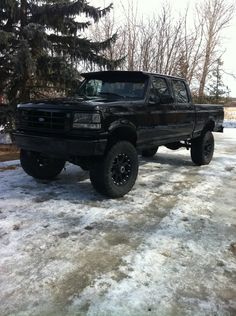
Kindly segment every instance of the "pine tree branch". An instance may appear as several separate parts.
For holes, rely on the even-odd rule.
[[[63,34],[76,34],[78,30],[79,31],[83,31],[91,25],[90,21],[84,22],[78,22],[74,21],[74,18],[67,17],[53,16],[49,18],[48,18],[44,16],[39,17],[37,16],[32,16],[29,22],[30,23],[35,23],[40,24],[45,27],[50,29],[59,31]]]
[[[32,3],[31,6],[31,12],[32,16],[31,18],[31,22],[35,22],[38,21],[38,23],[45,25],[54,17],[58,20],[63,21],[65,17],[74,17],[77,15],[84,13],[87,17],[91,18],[96,22],[102,17],[106,15],[111,10],[113,5],[111,4],[104,9],[96,8],[87,4],[87,1],[83,0],[76,1],[65,3],[48,4],[39,6]]]
[[[100,42],[91,42],[91,46],[94,51],[98,52],[102,50],[105,50],[111,47],[111,45],[115,43],[117,39],[118,36],[116,32],[115,34],[114,34],[108,39],[104,41]]]
[[[86,52],[89,50],[93,50],[94,53],[98,53],[108,48],[110,48],[111,44],[115,42],[117,38],[117,34],[115,34],[110,38],[102,42],[92,42],[91,40],[84,38],[75,37],[67,36],[62,36],[54,34],[50,34],[49,36],[48,34],[48,40],[55,44],[59,45],[59,49],[58,52],[61,50],[67,50],[68,54],[74,55],[75,51],[81,51],[81,50]]]
[[[110,12],[113,7],[113,6],[112,2],[110,5],[103,9],[97,8],[95,8],[89,5],[85,2],[85,4],[82,12],[86,14],[86,16],[88,16],[94,19],[95,23],[96,22],[101,18],[105,16],[106,14]]]
[[[6,48],[7,48],[10,42],[13,38],[13,34],[9,32],[7,32],[0,30],[0,49],[1,51]]]
[[[1,29],[7,31],[12,32],[14,26],[19,22],[20,18],[20,12],[19,1],[13,0],[1,0],[0,3],[0,25]]]
[[[32,53],[35,57],[44,54],[45,50],[45,49],[50,48],[52,47],[51,43],[48,41],[47,36],[45,29],[42,25],[38,24],[31,23],[27,25],[26,25],[22,31],[22,33],[24,37],[28,41],[32,51]]]
[[[82,62],[100,67],[112,69],[116,68],[124,59],[114,60],[105,56],[106,52],[116,40],[116,34],[106,36],[110,37],[100,43],[97,38],[95,42],[83,36],[82,31],[89,27],[92,22],[97,21],[111,10],[112,4],[103,9],[91,6],[87,0],[0,0],[0,91],[7,96],[9,103],[15,105],[19,102],[27,101],[30,97],[30,92],[35,91],[41,88],[33,88],[40,84],[41,86],[49,83],[56,88],[66,90],[75,87],[80,77],[77,68],[78,64]],[[81,23],[77,18],[82,15]]]
[[[62,57],[56,57],[46,56],[47,55],[40,57],[37,62],[37,77],[39,81],[42,80],[43,82],[47,82],[52,83],[56,86],[60,85],[66,87],[70,87],[76,84],[78,81],[80,77],[78,71],[74,68],[68,63],[64,61],[66,60]]]
[[[91,62],[100,66],[100,67],[107,68],[110,70],[114,70],[115,69],[123,63],[125,59],[125,57],[123,57],[120,59],[112,60],[107,58],[103,56],[92,53],[86,54],[88,55],[83,55],[83,53],[82,52],[83,59]]]

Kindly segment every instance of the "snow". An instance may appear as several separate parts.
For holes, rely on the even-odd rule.
[[[224,124],[223,124],[225,128],[236,128],[236,120],[224,120]]]
[[[153,159],[140,160],[139,177],[133,190],[123,198],[116,200],[105,199],[93,190],[88,179],[88,173],[75,166],[69,164],[55,182],[37,181],[24,174],[18,161],[0,163],[0,302],[0,315],[123,315],[234,315],[236,311],[236,289],[235,280],[236,266],[235,255],[230,249],[230,245],[236,241],[236,180],[236,129],[225,128],[224,134],[215,134],[216,144],[214,158],[210,165],[199,167],[193,166],[188,151],[182,149],[173,152],[161,147]]]
[[[0,144],[10,144],[12,143],[11,138],[9,134],[1,133],[1,127],[0,129]]]
[[[10,144],[12,143],[11,138],[9,133],[5,133],[3,132],[4,130],[4,126],[2,125],[0,125],[0,144]]]

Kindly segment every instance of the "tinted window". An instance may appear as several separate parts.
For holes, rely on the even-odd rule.
[[[185,84],[183,81],[179,80],[173,80],[173,89],[174,93],[177,103],[187,103],[189,102],[188,95]]]
[[[153,81],[150,94],[151,94],[151,97],[156,95],[160,97],[160,96],[164,95],[168,95],[169,93],[168,87],[165,79],[163,78],[159,78],[155,77],[157,78],[153,78]]]
[[[130,81],[125,78],[116,80],[115,78],[113,79],[87,79],[81,86],[78,90],[77,95],[85,96],[90,97],[110,97],[134,99],[140,99],[144,98],[145,94],[146,84],[146,80],[144,79],[139,80],[134,80],[130,79]]]

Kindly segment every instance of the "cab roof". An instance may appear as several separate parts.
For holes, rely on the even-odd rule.
[[[139,78],[144,77],[148,77],[156,75],[157,76],[163,77],[177,79],[179,79],[186,80],[182,78],[177,76],[173,76],[162,74],[155,73],[142,71],[122,71],[116,70],[114,71],[105,71],[93,72],[83,73],[80,75],[87,79],[92,78],[110,77],[117,76],[122,76],[139,77]]]

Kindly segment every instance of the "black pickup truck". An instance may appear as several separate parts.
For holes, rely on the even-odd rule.
[[[193,105],[188,85],[185,80],[181,78],[145,72],[106,71],[83,74],[84,80],[80,85],[74,96],[69,98],[41,100],[18,105],[16,130],[15,135],[16,144],[21,148],[20,160],[24,171],[31,176],[40,179],[53,179],[63,170],[66,160],[90,172],[90,179],[95,189],[102,194],[114,198],[121,197],[131,190],[136,180],[138,173],[138,154],[148,157],[154,156],[159,146],[163,145],[173,150],[183,147],[191,150],[191,157],[193,162],[198,165],[209,164],[212,158],[214,150],[214,140],[212,132],[223,132],[223,122],[224,114],[223,107],[218,105]]]

